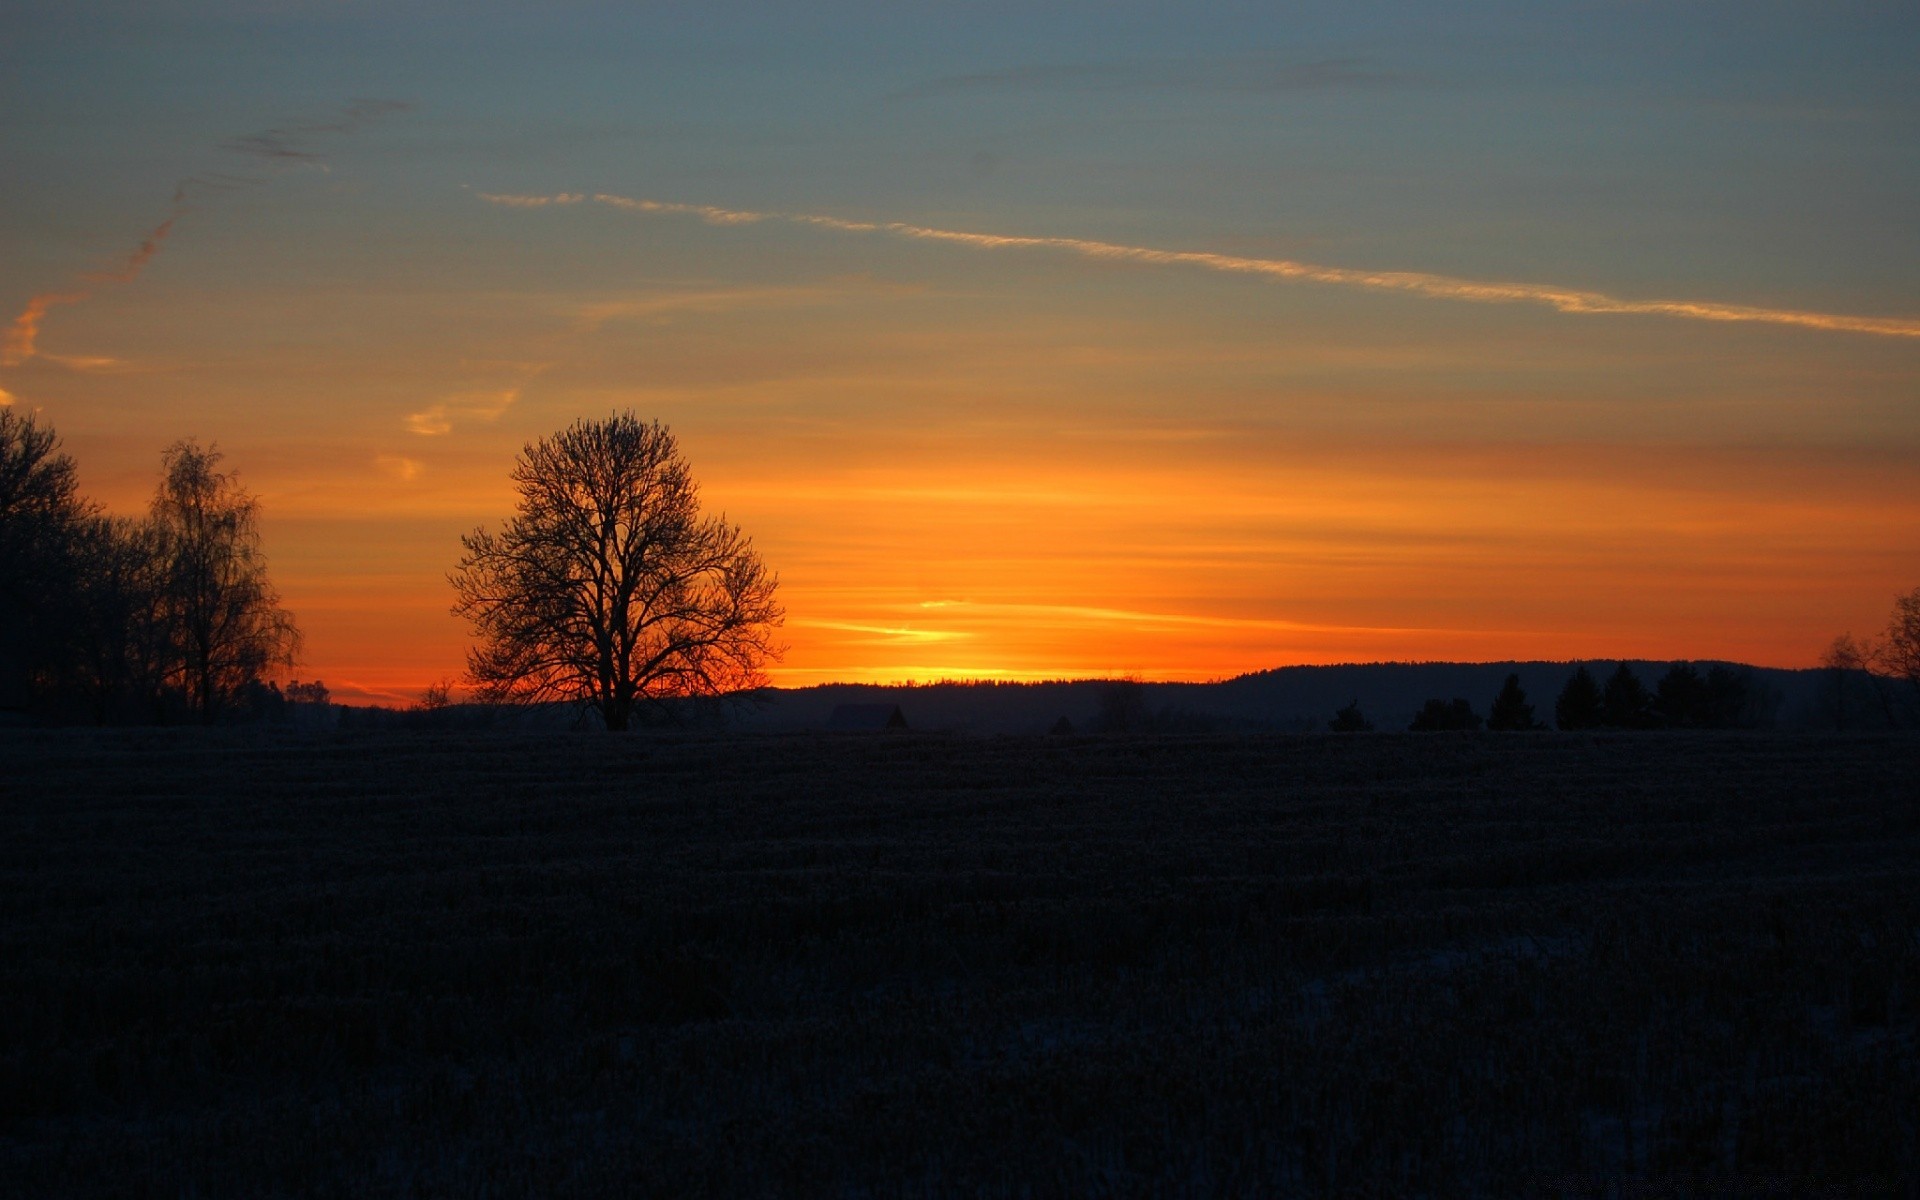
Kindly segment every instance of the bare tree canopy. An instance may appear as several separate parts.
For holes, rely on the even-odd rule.
[[[204,720],[211,721],[220,707],[246,686],[258,682],[271,666],[292,666],[299,646],[299,634],[268,580],[257,526],[258,504],[231,473],[217,471],[222,454],[188,440],[175,443],[164,454],[162,479],[152,504],[150,517],[166,573],[162,593],[166,623],[171,626],[179,659],[174,665],[178,684]]]
[[[1888,673],[1906,681],[1920,691],[1920,586],[1910,592],[1897,597],[1878,654],[1880,663]]]
[[[524,448],[511,474],[520,496],[517,513],[496,533],[480,528],[462,538],[465,553],[450,580],[460,596],[452,611],[468,620],[480,644],[469,651],[469,678],[481,700],[493,702],[573,701],[598,710],[609,730],[626,729],[637,707],[681,697],[724,696],[765,685],[764,666],[782,653],[771,637],[785,615],[774,598],[778,582],[737,527],[700,515],[697,488],[671,434],[657,422],[643,423],[629,411],[601,421],[583,421]]]

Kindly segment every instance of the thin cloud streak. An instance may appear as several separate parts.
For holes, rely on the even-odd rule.
[[[355,99],[337,117],[326,121],[299,123],[229,140],[222,147],[268,164],[291,161],[324,168],[324,155],[302,147],[297,139],[319,134],[348,134],[378,118],[412,109],[410,102],[375,99]],[[186,177],[177,182],[170,201],[172,212],[143,238],[137,247],[116,267],[84,273],[80,279],[93,284],[126,284],[134,281],[162,248],[180,218],[192,209],[191,198],[196,190],[223,192],[265,184],[265,179],[216,173]],[[47,311],[54,306],[77,304],[90,298],[92,291],[43,292],[31,297],[0,343],[0,367],[17,367],[37,356],[37,338]]]
[[[135,251],[117,268],[88,273],[82,277],[91,282],[114,283],[132,283],[158,253],[180,216],[180,212],[176,211],[147,234]]]
[[[1444,632],[1449,630],[1419,627],[1345,625],[1306,623],[1276,619],[1220,617],[1191,614],[1157,613],[1089,606],[1005,603],[940,600],[920,602],[921,609],[948,609],[1036,618],[1053,617],[1132,624],[1171,625],[1228,629],[1254,629],[1293,633],[1377,634],[1384,633],[1398,634]]]
[[[386,99],[357,98],[350,101],[337,117],[330,120],[297,122],[230,139],[222,145],[222,149],[266,162],[321,164],[325,155],[303,146],[302,139],[321,134],[348,134],[381,117],[411,110],[414,106],[409,102]]]
[[[876,234],[990,249],[1060,250],[1097,260],[1186,267],[1472,303],[1544,305],[1562,313],[1637,315],[1725,323],[1759,323],[1885,337],[1920,338],[1920,319],[1874,317],[1685,300],[1636,300],[1551,284],[1482,281],[1420,272],[1363,270],[1295,261],[1125,245],[1078,238],[984,234],[928,227],[901,222],[860,222],[814,214],[745,211],[595,193],[594,202],[621,210],[650,214],[694,216],[712,225],[729,226],[768,222],[794,224],[847,233]],[[545,203],[578,203],[569,192],[550,197],[480,193],[488,203],[517,208],[541,207]]]
[[[582,193],[561,193],[551,196],[478,193],[479,198],[491,204],[512,208],[542,208],[550,206],[568,206],[580,203],[587,198]]]

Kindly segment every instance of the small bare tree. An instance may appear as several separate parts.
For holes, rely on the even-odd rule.
[[[467,619],[480,643],[469,652],[469,679],[482,703],[570,700],[597,710],[609,730],[626,729],[639,706],[686,697],[723,696],[765,685],[764,666],[782,653],[772,639],[785,614],[774,598],[778,582],[737,527],[700,515],[697,488],[668,430],[624,412],[603,421],[583,421],[523,448],[511,475],[520,496],[517,513],[496,533],[481,528],[461,538],[465,553],[449,580],[460,595],[452,612]]]
[[[1862,647],[1849,632],[1836,637],[1821,656],[1820,664],[1827,674],[1830,709],[1835,728],[1845,730],[1849,725],[1848,698],[1856,689],[1856,681],[1867,676],[1872,646]]]
[[[1875,661],[1890,675],[1906,681],[1913,690],[1915,699],[1920,699],[1920,586],[1897,598],[1884,635],[1875,648]]]

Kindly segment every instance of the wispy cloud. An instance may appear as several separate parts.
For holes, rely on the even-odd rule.
[[[1637,315],[1725,323],[1755,323],[1898,338],[1920,338],[1920,318],[1879,317],[1740,305],[1689,299],[1638,300],[1556,284],[1488,281],[1420,272],[1364,270],[1289,260],[1163,249],[1067,237],[1000,235],[936,228],[901,222],[862,222],[815,214],[748,211],[632,198],[598,192],[591,198],[599,204],[638,213],[693,216],[719,226],[780,222],[846,233],[871,234],[955,244],[986,250],[1041,250],[1062,251],[1097,260],[1200,269],[1470,303],[1541,305],[1569,315]],[[536,196],[482,195],[491,203],[524,208]]]
[[[707,288],[586,302],[577,306],[577,333],[594,333],[612,322],[656,320],[686,313],[715,314],[765,308],[797,307],[829,303],[857,295],[870,295],[881,289],[894,294],[917,291],[913,288],[877,284],[870,280],[850,279],[824,285],[741,288]]]
[[[294,162],[323,166],[323,155],[309,146],[305,139],[318,135],[351,133],[377,118],[410,109],[412,104],[397,100],[354,99],[338,115],[324,120],[297,122],[228,140],[222,147],[264,164]],[[136,248],[115,265],[83,273],[80,279],[89,284],[127,284],[133,282],[160,251],[180,218],[193,208],[194,195],[201,192],[222,192],[264,184],[264,177],[213,173],[189,176],[177,181],[170,202],[172,212],[142,238]],[[91,290],[44,291],[31,297],[0,343],[0,366],[17,367],[38,355],[38,336],[48,310],[55,306],[76,304],[91,298]]]
[[[499,390],[464,392],[406,417],[406,426],[411,432],[424,436],[440,436],[451,432],[457,421],[474,420],[494,422],[518,401],[522,388],[517,386]]]
[[[37,339],[47,311],[57,305],[77,303],[87,298],[87,292],[39,293],[30,298],[22,311],[11,324],[0,348],[0,366],[12,367],[20,365],[34,357],[37,352]]]
[[[826,620],[797,619],[788,623],[794,626],[874,635],[873,640],[863,644],[906,644],[953,641],[975,637],[973,632],[950,630],[930,630]]]
[[[399,455],[387,454],[377,454],[374,458],[374,464],[383,474],[401,482],[411,482],[418,478],[424,469],[424,465],[418,460]]]
[[[34,356],[43,361],[55,364],[69,370],[85,374],[116,375],[150,374],[169,370],[169,366],[147,362],[133,361],[112,356],[94,355],[66,355],[41,352]]]
[[[1026,619],[1056,619],[1107,622],[1141,626],[1168,626],[1325,633],[1416,633],[1433,631],[1423,628],[1305,623],[1273,619],[1221,617],[1193,614],[1160,613],[1090,606],[976,602],[960,600],[921,601],[919,608],[956,610],[1016,616]]]
[[[1415,82],[1411,75],[1377,66],[1364,59],[1343,58],[1301,62],[1258,57],[1215,59],[1161,59],[1098,63],[1057,63],[1029,64],[993,71],[947,76],[913,85],[890,94],[889,99],[902,100],[999,91],[1065,91],[1228,92],[1272,94],[1331,89],[1377,89]]]
[[[320,163],[325,156],[310,146],[309,140],[317,135],[348,134],[379,118],[411,110],[412,103],[391,99],[359,98],[350,101],[340,113],[328,119],[297,121],[229,139],[222,144],[222,149],[268,163]]]
[[[478,193],[480,199],[496,205],[515,208],[541,208],[551,206],[566,206],[580,203],[586,199],[585,195],[580,193],[561,193],[549,196],[543,195],[522,195]]]
[[[0,407],[10,407],[16,403],[16,397],[11,393],[0,387]]]

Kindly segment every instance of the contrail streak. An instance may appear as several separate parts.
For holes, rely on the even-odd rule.
[[[1187,267],[1466,302],[1537,304],[1565,313],[1643,315],[1716,322],[1758,323],[1897,338],[1920,338],[1920,319],[1862,316],[1684,300],[1637,300],[1550,284],[1481,281],[1419,272],[1363,270],[1289,260],[1161,249],[1066,237],[996,235],[941,229],[900,222],[862,222],[812,214],[745,211],[631,198],[610,194],[561,193],[547,196],[479,193],[481,200],[516,209],[574,205],[586,200],[633,212],[694,216],[715,226],[777,221],[848,233],[876,234],[993,249],[1036,249],[1065,251],[1092,259]]]
[[[374,99],[356,99],[332,120],[299,123],[229,140],[223,148],[269,164],[281,161],[324,166],[324,156],[303,146],[301,139],[315,135],[352,133],[369,122],[413,107],[408,102]],[[143,238],[137,248],[116,267],[88,272],[79,277],[89,284],[124,284],[132,282],[157,255],[179,219],[192,209],[191,194],[196,190],[223,192],[261,184],[265,179],[216,173],[188,177],[177,182],[172,197],[170,215]],[[16,367],[37,356],[38,333],[49,309],[55,306],[76,304],[91,298],[91,290],[56,291],[32,295],[0,341],[0,367]]]
[[[93,272],[82,277],[91,281],[121,283],[127,283],[135,279],[158,252],[182,213],[184,207],[176,201],[176,211],[151,231],[119,267],[113,270]]]
[[[30,297],[22,312],[17,316],[0,345],[0,366],[15,367],[36,356],[38,333],[48,310],[57,305],[80,303],[90,297],[90,291],[40,293]],[[184,209],[177,199],[174,213],[148,233],[137,248],[118,267],[86,273],[82,278],[91,283],[128,283],[134,280],[158,252]]]

